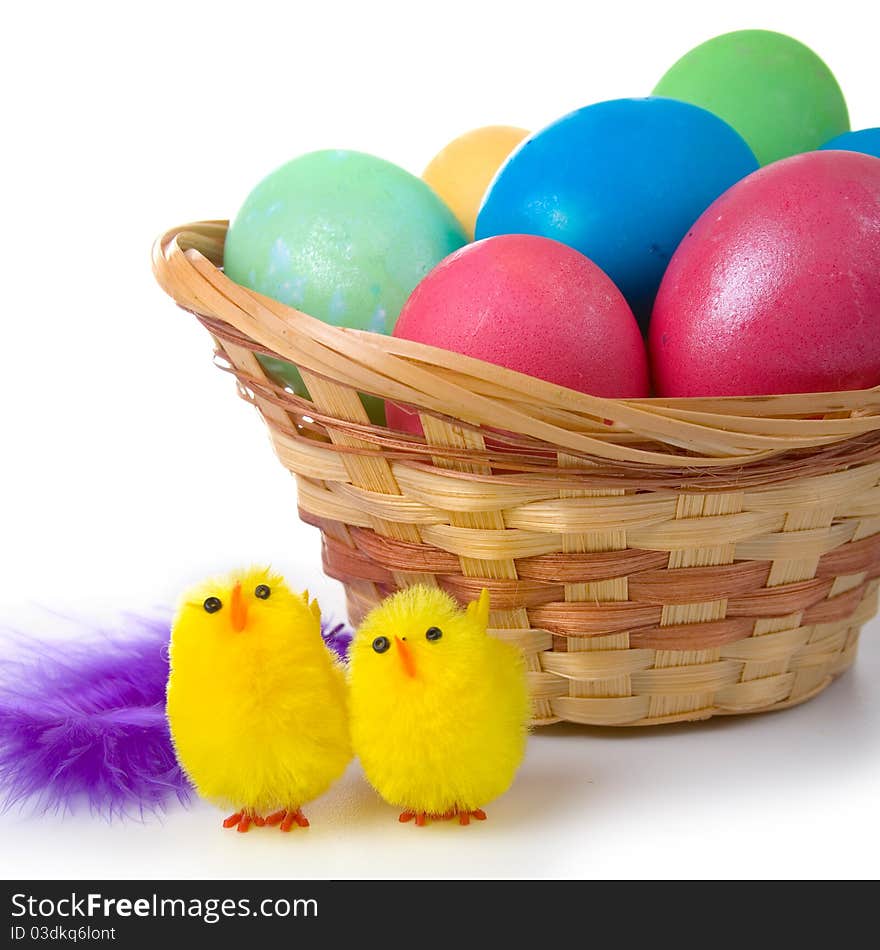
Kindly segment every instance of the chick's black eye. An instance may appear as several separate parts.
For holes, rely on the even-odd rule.
[[[211,596],[206,598],[203,604],[204,610],[208,613],[214,613],[218,611],[222,608],[222,602],[217,596]]]
[[[431,641],[435,641],[439,640],[442,636],[442,632],[439,628],[435,627],[430,627],[426,632],[425,636],[427,640]]]
[[[259,584],[255,589],[254,593],[257,598],[265,600],[269,598],[271,591],[269,587],[264,584]]]
[[[386,652],[390,646],[390,642],[388,638],[384,636],[379,636],[374,639],[372,643],[372,647],[374,651],[380,654]]]

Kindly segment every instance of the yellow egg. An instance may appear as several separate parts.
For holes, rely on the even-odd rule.
[[[477,214],[484,195],[497,170],[514,149],[530,133],[523,129],[506,126],[487,126],[466,133],[455,139],[435,156],[424,171],[422,178],[448,205],[464,229],[469,239],[473,239]]]

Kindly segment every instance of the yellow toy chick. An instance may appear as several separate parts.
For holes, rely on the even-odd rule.
[[[309,825],[300,807],[326,791],[345,769],[352,756],[349,731],[345,676],[321,638],[319,606],[307,594],[293,594],[281,577],[263,569],[251,569],[199,587],[185,594],[172,627],[167,711],[173,741],[179,761],[202,797],[237,809],[223,824],[244,833],[251,825],[278,824],[283,832]]]
[[[424,825],[427,818],[457,817],[463,826],[473,818],[486,819],[481,807],[507,790],[523,758],[531,709],[522,654],[516,647],[487,635],[489,596],[486,590],[462,612],[450,596],[434,587],[414,586],[395,593],[368,614],[356,634],[351,653],[350,692],[352,743],[369,781],[385,800],[403,810],[399,820]]]

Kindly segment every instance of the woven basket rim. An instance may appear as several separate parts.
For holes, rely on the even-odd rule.
[[[863,456],[871,434],[880,433],[880,387],[857,391],[742,397],[721,397],[613,399],[591,396],[470,357],[389,336],[333,326],[232,282],[221,270],[226,220],[196,222],[170,229],[154,241],[152,267],[159,285],[183,308],[197,315],[216,336],[288,361],[322,379],[470,427],[488,427],[535,444],[629,469],[715,470],[781,461],[780,456],[826,449],[845,456],[850,448]],[[369,427],[383,437],[416,438],[381,427]],[[363,419],[339,420],[359,426]]]

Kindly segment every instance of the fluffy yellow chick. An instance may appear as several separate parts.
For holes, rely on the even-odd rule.
[[[368,780],[385,800],[403,810],[399,820],[424,825],[427,817],[450,818],[457,815],[461,824],[486,817],[481,807],[507,790],[523,758],[531,710],[523,657],[518,649],[488,635],[489,595],[486,590],[462,612],[452,598],[437,588],[415,585],[392,595],[368,614],[356,634],[351,653],[350,692],[352,742]]]
[[[252,825],[279,824],[282,831],[309,824],[300,807],[323,793],[342,774],[352,756],[349,731],[345,675],[321,639],[319,606],[305,594],[293,594],[282,578],[266,569],[251,569],[196,588],[184,596],[172,627],[167,709],[172,738],[179,761],[203,797],[237,809],[223,824],[245,832]]]

